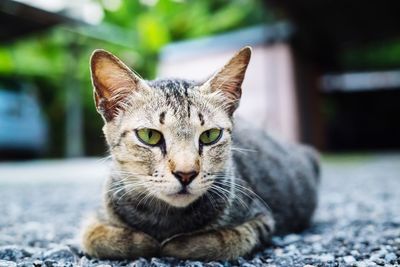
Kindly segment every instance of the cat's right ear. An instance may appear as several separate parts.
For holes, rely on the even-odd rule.
[[[123,109],[123,100],[134,91],[136,91],[145,86],[144,81],[136,75],[119,59],[110,53],[104,50],[95,50],[92,55],[90,61],[92,82],[94,89],[94,97],[97,110],[107,122],[112,120],[117,115],[119,110]]]
[[[245,75],[251,56],[252,51],[251,47],[247,46],[239,51],[230,59],[228,63],[201,86],[202,90],[207,93],[220,92],[224,96],[226,108],[230,115],[237,109],[241,97],[242,91],[241,87],[244,79]]]

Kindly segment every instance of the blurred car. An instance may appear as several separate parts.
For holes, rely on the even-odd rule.
[[[38,102],[35,97],[25,92],[12,91],[0,88],[0,153],[3,157],[8,155],[35,156],[41,155],[45,152],[46,148],[48,129],[47,123],[43,116]]]

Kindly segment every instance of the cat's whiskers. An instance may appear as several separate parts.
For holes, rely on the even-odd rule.
[[[228,181],[232,179],[228,176],[224,176],[214,175],[210,176],[212,177],[203,178],[203,181],[206,182],[210,182],[212,183],[218,179],[222,178],[223,179],[226,181]]]
[[[117,185],[110,187],[110,189],[105,192],[107,193],[111,193],[112,191],[112,194],[114,197],[119,194],[119,193],[125,189],[125,186],[123,185]]]
[[[118,202],[124,198],[126,196],[131,196],[133,192],[141,192],[144,190],[138,190],[138,187],[143,187],[148,183],[146,182],[137,182],[133,183],[124,183],[124,188],[123,186],[122,190],[119,190],[119,192],[123,190],[125,189],[126,191],[118,198],[117,202]],[[115,192],[114,195],[116,195]]]
[[[102,157],[97,160],[96,162],[100,164],[102,164],[111,159],[112,159],[113,156],[112,155],[109,155]]]
[[[113,196],[116,197],[121,191],[126,190],[120,197],[119,195],[118,201],[119,201],[127,195],[131,195],[132,192],[137,191],[141,191],[137,189],[144,186],[148,183],[146,180],[140,181],[132,179],[132,177],[134,177],[139,178],[138,174],[134,174],[130,172],[124,172],[125,174],[121,175],[123,172],[119,171],[113,171],[112,173],[114,174],[119,173],[118,178],[118,180],[113,182],[109,190],[105,193],[109,193],[112,192]]]
[[[131,195],[136,199],[143,195],[143,196],[138,203],[136,207],[138,207],[140,203],[142,200],[150,197],[154,197],[151,191],[151,190],[148,189],[149,187],[145,185],[148,185],[148,183],[144,183],[139,186],[141,186],[141,190],[138,190],[137,186],[132,186],[131,184],[131,187],[129,191],[124,194],[127,195]],[[134,194],[131,193],[135,192],[134,193]]]
[[[231,203],[230,202],[232,201],[234,193],[225,188],[221,187],[223,186],[227,186],[228,188],[235,185],[230,176],[223,175],[222,171],[221,173],[216,174],[211,177],[205,178],[204,177],[201,183],[203,185],[198,191],[204,190],[204,189],[208,190],[213,189],[213,192],[217,194],[221,197],[221,195],[219,194],[223,194],[225,202]],[[242,199],[240,195],[236,195],[235,197],[237,198],[239,202],[245,209],[249,209],[249,207],[246,202]],[[223,183],[222,182],[218,184],[218,180],[215,180],[219,178],[224,178]]]
[[[233,186],[238,189],[240,189],[240,192],[247,195],[249,197],[256,197],[264,203],[269,210],[269,206],[259,195],[249,188],[235,181],[241,181],[245,183],[247,182],[245,180],[236,177],[232,177],[222,173],[217,173],[215,174],[214,175],[215,183],[222,183],[227,186]],[[224,180],[215,180],[218,178],[224,178]]]
[[[210,191],[206,191],[204,195],[210,202],[213,209],[216,210],[215,201],[215,200],[209,192]]]
[[[210,198],[214,200],[215,204],[214,209],[217,210],[218,206],[224,205],[222,206],[228,206],[228,200],[226,196],[222,194],[222,196],[217,190],[213,189],[210,189],[209,194]],[[217,200],[214,199],[215,196]],[[213,195],[214,193],[214,197]],[[218,203],[217,201],[218,199]],[[213,205],[212,203],[211,205]]]
[[[156,207],[156,217],[159,217],[159,213],[160,214],[162,210],[162,206],[160,205],[155,205]],[[151,206],[153,199],[156,203],[156,198],[155,197],[150,200],[150,204]]]
[[[213,195],[209,193],[212,193],[214,193],[216,195],[226,203],[226,198],[225,194],[222,194],[224,193],[218,191],[217,189],[213,187],[209,187],[207,191],[208,194],[210,194],[211,198],[212,196]],[[215,202],[216,204],[216,201]]]
[[[157,199],[156,197],[157,193],[158,192],[154,189],[152,188],[148,188],[150,197],[148,198],[147,199],[144,204],[145,206],[147,205],[153,207],[157,206],[155,207],[157,208],[156,211],[156,216],[157,218],[160,211],[160,209],[159,205],[152,205],[154,200],[155,203]],[[148,201],[148,205],[147,203]],[[157,204],[156,202],[155,204]]]
[[[214,188],[218,188],[219,190],[227,192],[228,195],[229,193],[229,199],[231,203],[233,199],[233,197],[236,197],[236,198],[239,202],[245,209],[249,209],[249,207],[247,203],[239,196],[241,195],[236,195],[234,196],[234,193],[216,184],[213,185]]]
[[[249,152],[257,152],[257,151],[252,149],[248,149],[236,147],[231,147],[231,148],[232,151],[236,151],[241,153],[246,154]]]
[[[250,199],[251,199],[255,196],[268,211],[272,211],[271,210],[270,206],[266,203],[264,199],[263,199],[256,193],[252,190],[238,183],[233,180],[230,184],[223,184],[225,183],[221,181],[217,181],[214,183],[217,183],[230,186],[228,185],[234,186],[235,190],[242,194]],[[234,178],[237,180],[241,180],[242,179]]]
[[[231,201],[230,200],[230,193],[232,192],[221,190],[222,188],[218,186],[214,185],[213,184],[210,188],[210,190],[215,190],[213,191],[219,194],[217,195],[221,194],[224,198],[226,201],[227,202]]]
[[[150,194],[146,191],[143,190],[143,191],[139,193],[136,197],[139,201],[137,203],[135,208],[137,209],[142,201],[146,198],[150,197]]]
[[[154,195],[155,192],[150,188],[147,190],[142,190],[146,192],[145,193],[144,195],[137,204],[136,207],[136,208],[140,205],[142,201],[144,201],[143,205],[146,206],[147,203],[150,198],[150,204],[151,202],[155,197],[155,193]]]
[[[193,193],[205,192],[204,195],[209,194],[209,191],[212,191],[225,200],[226,200],[226,196],[229,200],[230,197],[228,196],[232,193],[231,192],[223,188],[215,185],[212,181],[208,181],[208,183],[207,184],[193,190]],[[213,196],[211,195],[210,195],[211,197]],[[222,194],[223,196],[220,195]],[[203,184],[205,184],[204,182]],[[223,191],[225,190],[225,192]]]
[[[132,174],[124,174],[122,175],[120,174],[113,183],[118,184],[123,184],[125,182],[139,182],[138,179],[141,178],[146,178],[147,176],[148,175]],[[135,178],[137,179],[134,179]]]
[[[145,190],[140,190],[135,192],[136,194],[133,196],[135,200],[136,199],[137,200],[142,198],[143,195],[143,197],[147,195],[149,193]],[[137,209],[137,206],[136,207]]]
[[[147,175],[149,174],[140,173],[130,172],[132,171],[118,170],[115,169],[111,171],[111,174],[122,175],[129,175],[133,176],[138,175]]]
[[[112,185],[110,185],[109,189],[104,193],[107,193],[114,192],[115,195],[115,192],[120,190],[120,189],[124,189],[125,186],[122,181],[117,181],[119,182],[113,182]]]
[[[240,194],[235,194],[233,197],[237,199],[241,206],[245,208],[245,209],[249,209],[249,206],[245,201]]]

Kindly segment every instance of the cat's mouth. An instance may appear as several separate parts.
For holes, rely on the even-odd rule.
[[[177,207],[185,207],[194,201],[200,196],[194,192],[193,191],[193,190],[187,187],[183,187],[177,191],[173,193],[166,194],[161,198],[165,201],[171,205]]]
[[[192,196],[194,196],[195,195],[193,191],[193,189],[188,186],[181,186],[178,190],[174,192],[170,192],[167,196],[172,197]]]
[[[187,195],[191,194],[186,187],[182,187],[182,189],[178,192],[175,194],[180,195]]]
[[[175,207],[182,208],[186,207],[201,197],[206,191],[208,187],[198,185],[200,184],[191,183],[186,185],[184,184],[174,184],[174,186],[168,187],[163,188],[164,190],[158,192],[157,197],[170,205]]]
[[[185,188],[183,188],[179,191],[171,194],[168,194],[169,197],[180,197],[189,196],[193,196],[193,194]]]

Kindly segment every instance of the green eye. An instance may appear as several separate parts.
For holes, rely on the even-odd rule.
[[[158,131],[153,129],[145,128],[144,128],[136,131],[136,134],[139,139],[144,143],[148,145],[157,145],[161,142],[162,138],[162,134]]]
[[[220,129],[214,128],[203,132],[200,136],[200,142],[204,145],[210,145],[215,143],[219,140],[222,135],[222,130]]]

